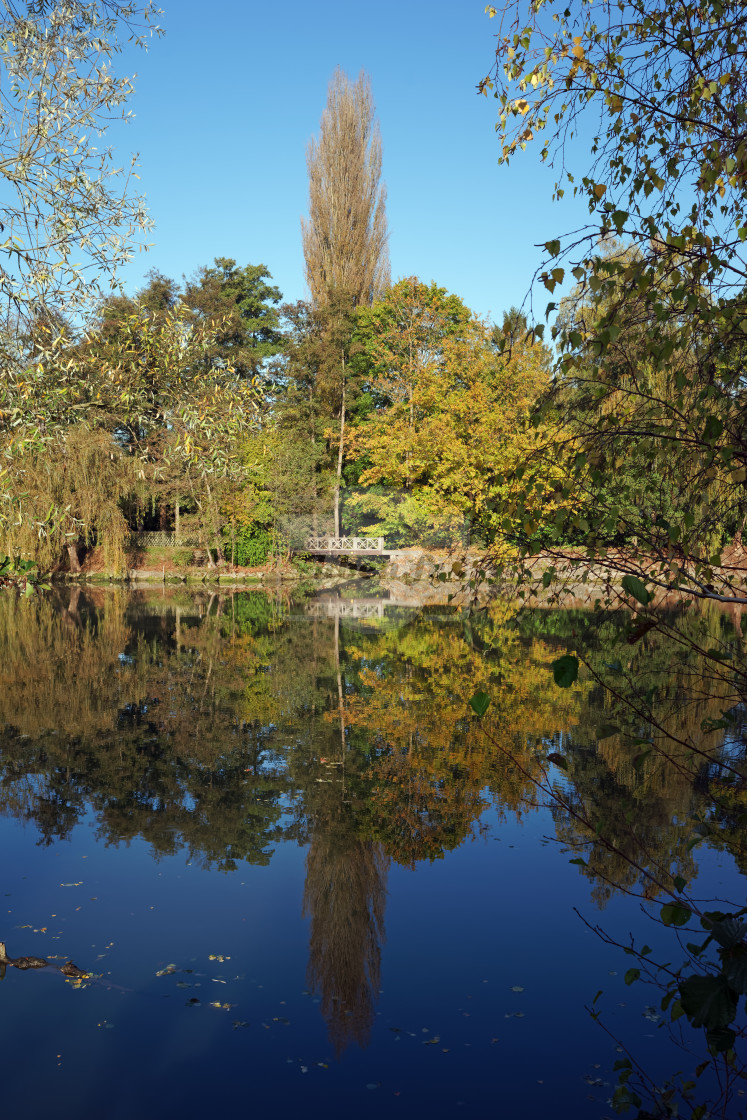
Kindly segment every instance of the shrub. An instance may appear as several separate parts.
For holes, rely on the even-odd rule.
[[[264,526],[253,524],[236,529],[233,542],[224,535],[224,555],[229,562],[233,559],[238,566],[255,567],[265,563],[272,549],[273,541],[273,535],[271,530]]]

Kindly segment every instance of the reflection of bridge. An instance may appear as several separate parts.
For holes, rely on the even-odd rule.
[[[303,608],[305,619],[326,619],[338,621],[347,628],[365,630],[370,627],[380,630],[389,630],[398,629],[408,624],[422,612],[418,605],[400,603],[384,597],[363,597],[346,599],[341,597],[323,594],[306,601]]]
[[[349,554],[372,556],[388,556],[392,550],[386,550],[383,537],[320,536],[312,536],[307,539],[304,551],[314,554],[332,554],[336,555]]]
[[[306,603],[305,610],[306,614],[313,617],[343,618],[366,619],[375,618],[379,619],[383,618],[388,601],[382,598],[362,598],[346,600],[342,599],[329,599],[315,598]]]

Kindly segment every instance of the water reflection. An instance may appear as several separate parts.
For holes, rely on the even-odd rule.
[[[724,765],[741,766],[745,749],[741,738],[703,729],[732,702],[728,674],[701,680],[703,668],[685,658],[676,640],[653,634],[631,644],[628,618],[569,609],[522,611],[500,601],[476,617],[383,608],[375,601],[347,612],[255,594],[138,593],[73,588],[27,601],[0,595],[0,791],[3,813],[34,824],[41,845],[65,838],[89,815],[103,844],[117,845],[142,835],[157,857],[185,850],[191,859],[230,872],[243,862],[269,865],[278,842],[291,840],[308,846],[303,908],[310,921],[308,982],[318,993],[331,1040],[339,1054],[350,1041],[365,1046],[376,1011],[388,866],[437,859],[475,833],[486,805],[519,817],[533,810],[549,753],[561,751],[567,761],[554,806],[556,837],[586,861],[582,869],[600,906],[618,889],[652,894],[678,874],[689,880],[696,873],[689,844],[692,816],[717,811],[735,821],[724,842],[739,845],[742,787],[728,780]],[[580,635],[591,654],[589,678],[569,691],[552,688],[549,663]],[[742,643],[741,628],[724,613],[704,611],[679,620],[702,647]],[[472,716],[466,702],[479,688],[491,694],[491,707],[481,723]],[[637,716],[615,700],[618,678],[641,701]],[[665,730],[677,741],[652,749]]]

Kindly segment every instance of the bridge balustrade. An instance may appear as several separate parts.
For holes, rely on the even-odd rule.
[[[324,537],[308,537],[306,547],[307,551],[336,552],[383,552],[385,547],[383,537],[372,537],[326,536]]]

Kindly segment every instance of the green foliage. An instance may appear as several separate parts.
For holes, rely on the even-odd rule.
[[[232,370],[237,378],[252,378],[261,374],[268,360],[282,352],[285,340],[280,330],[280,313],[278,308],[282,295],[276,286],[268,284],[271,274],[264,265],[238,267],[234,259],[217,257],[212,267],[202,267],[185,286],[182,298],[195,320],[209,323],[215,331],[215,338],[205,358],[211,365]]]
[[[500,106],[501,160],[508,163],[528,142],[540,142],[542,158],[557,161],[574,191],[587,199],[591,224],[571,243],[553,238],[544,245],[550,258],[569,256],[577,288],[563,304],[553,331],[561,352],[555,384],[546,406],[558,423],[555,442],[536,457],[547,464],[566,452],[569,489],[586,495],[582,543],[597,556],[604,545],[626,543],[656,562],[655,582],[701,594],[742,595],[740,580],[721,574],[713,578],[714,557],[727,534],[739,536],[747,513],[744,484],[747,459],[743,366],[747,321],[741,246],[747,234],[747,183],[742,122],[747,112],[747,29],[740,0],[713,0],[698,8],[639,0],[623,7],[608,6],[609,20],[597,20],[597,7],[588,2],[525,4],[515,0],[502,8],[495,68],[481,85],[483,92],[493,89]],[[588,119],[592,130],[591,167],[574,168],[563,144]],[[564,268],[548,266],[542,277],[551,292],[564,278]]]
[[[112,152],[99,139],[111,120],[130,116],[125,106],[132,91],[131,78],[116,75],[112,63],[126,41],[141,46],[160,29],[153,22],[160,12],[153,3],[133,4],[112,0],[74,0],[57,4],[23,1],[3,4],[0,19],[0,134],[2,197],[0,208],[0,260],[0,301],[2,305],[0,342],[5,388],[25,373],[29,352],[52,352],[67,319],[87,315],[100,292],[113,284],[118,266],[131,259],[134,240],[151,228],[142,199],[129,194],[132,170],[117,169]]]
[[[490,703],[490,696],[484,692],[478,692],[469,701],[470,707],[474,710],[478,717],[482,717],[485,713]]]
[[[235,562],[237,566],[256,567],[265,563],[273,548],[273,532],[266,527],[254,524],[239,527],[237,531],[233,542],[226,539],[224,545],[224,555],[227,560]],[[227,535],[224,529],[224,540]]]
[[[42,582],[42,577],[39,572],[37,562],[30,560],[26,560],[16,557],[0,556],[0,589],[9,588],[22,588],[26,595],[31,595],[38,589],[49,589],[49,584]]]
[[[493,514],[493,504],[503,495],[504,477],[525,460],[537,437],[528,422],[528,411],[548,382],[548,351],[521,338],[510,348],[496,346],[491,328],[472,314],[460,298],[438,286],[410,277],[398,282],[380,299],[357,313],[356,338],[360,348],[354,360],[372,407],[361,417],[348,441],[348,453],[364,464],[359,476],[360,488],[371,487],[349,501],[373,532],[408,544],[447,545],[476,531],[489,539],[518,531],[549,514],[556,504],[556,475],[536,481],[543,498],[508,517]]]
[[[553,661],[551,666],[555,683],[560,687],[566,688],[575,683],[578,677],[579,662],[577,657],[573,655],[567,654]]]
[[[632,575],[624,575],[621,581],[622,588],[635,598],[639,602],[645,606],[651,601],[652,597],[642,580]]]

